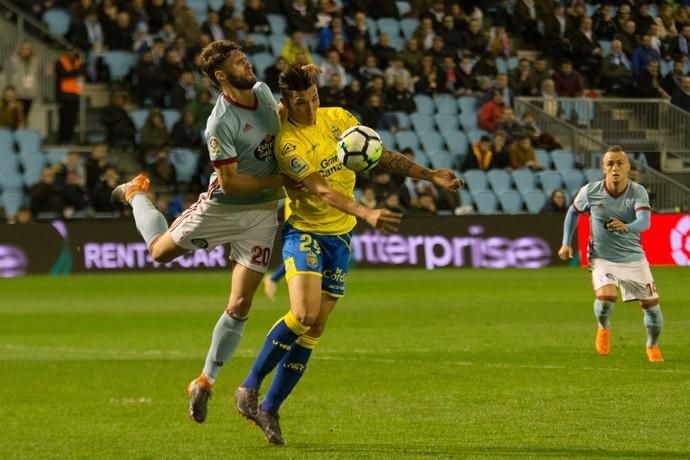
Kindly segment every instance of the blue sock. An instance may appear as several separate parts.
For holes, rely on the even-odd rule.
[[[284,278],[286,271],[285,264],[281,263],[280,267],[274,272],[270,275],[270,280],[276,283],[280,282],[281,279]]]
[[[269,332],[263,346],[242,386],[248,388],[259,389],[263,380],[277,365],[293,346],[298,337],[305,333],[309,328],[301,324],[295,317],[292,312],[288,312],[285,316],[278,321]]]
[[[663,315],[659,305],[658,304],[652,307],[644,309],[644,324],[647,330],[648,337],[647,340],[647,347],[651,347],[656,345],[662,329],[664,321]]]
[[[605,328],[609,328],[610,324],[609,317],[613,311],[615,305],[615,301],[595,299],[594,304],[594,312],[600,327]]]
[[[305,372],[307,364],[313,350],[313,346],[304,346],[300,343],[305,339],[309,339],[313,340],[315,346],[315,339],[303,335],[293,346],[291,350],[285,355],[281,361],[268,391],[264,400],[260,405],[261,410],[275,414],[277,414],[281,405],[294,389]]]
[[[133,214],[137,228],[140,234],[149,248],[155,239],[159,236],[164,234],[168,230],[168,225],[165,218],[143,193],[136,193],[129,203],[133,210]]]

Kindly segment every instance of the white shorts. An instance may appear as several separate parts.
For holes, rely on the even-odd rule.
[[[657,299],[658,295],[653,277],[647,260],[644,258],[638,261],[625,263],[617,263],[602,259],[593,259],[591,263],[593,287],[596,290],[606,285],[614,285],[620,288],[622,299],[625,302],[635,300],[646,300]]]
[[[272,202],[248,205],[234,205],[218,203],[201,197],[198,201],[187,209],[174,221],[169,230],[175,244],[188,250],[201,249],[209,250],[219,245],[229,243],[231,248],[229,259],[255,272],[266,273],[278,227],[277,202]]]

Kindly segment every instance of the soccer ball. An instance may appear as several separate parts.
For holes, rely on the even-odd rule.
[[[337,155],[340,161],[348,168],[356,172],[362,172],[371,170],[377,165],[381,158],[384,149],[380,138],[376,131],[366,126],[359,125],[350,128],[343,133],[337,146]]]

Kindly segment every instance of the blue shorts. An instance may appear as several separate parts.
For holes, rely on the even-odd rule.
[[[299,230],[286,223],[282,233],[283,255],[286,271],[286,281],[296,274],[314,274],[322,277],[322,291],[336,298],[343,297],[345,292],[345,284],[349,266],[352,236],[351,232],[339,235],[321,235]]]

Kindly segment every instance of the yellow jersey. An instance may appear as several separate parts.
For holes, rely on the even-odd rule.
[[[337,144],[343,131],[360,124],[354,116],[342,108],[318,108],[315,125],[311,126],[298,125],[289,119],[283,123],[275,141],[275,154],[281,171],[297,182],[316,172],[321,174],[332,189],[354,200],[355,173],[344,166],[337,157]],[[317,196],[308,191],[287,190],[286,210],[287,222],[299,230],[326,235],[337,235],[346,233],[353,229],[356,224],[356,218],[326,204]]]

